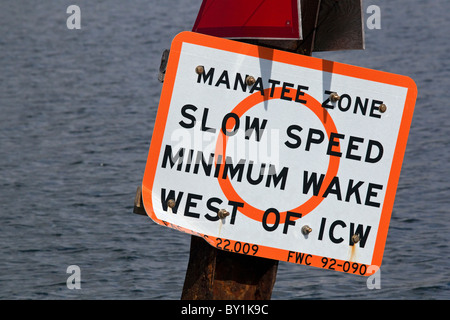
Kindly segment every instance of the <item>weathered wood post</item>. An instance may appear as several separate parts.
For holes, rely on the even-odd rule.
[[[195,236],[191,236],[190,253],[183,290],[181,296],[181,300],[267,300],[271,298],[272,292],[276,279],[278,264],[278,260],[274,260],[229,252],[217,249],[209,244],[202,238]],[[310,56],[313,52],[318,25],[318,21],[323,20],[324,25],[329,21],[328,17],[337,6],[344,7],[356,0],[342,0],[340,5],[334,0],[301,0],[301,28],[304,40],[240,40],[248,43]],[[134,213],[145,214],[145,210],[142,202],[141,189],[138,188],[135,200]],[[337,50],[339,44],[332,49],[328,49],[326,44],[320,41],[321,50]],[[346,17],[341,15],[340,20],[344,21]],[[360,31],[360,27],[354,29]],[[164,58],[167,59],[167,51]],[[337,24],[335,19],[332,23]]]

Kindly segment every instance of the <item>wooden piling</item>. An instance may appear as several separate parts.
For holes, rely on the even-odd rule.
[[[190,256],[183,289],[181,297],[182,300],[270,300],[277,273],[278,265],[278,261],[274,260],[234,253],[216,249],[210,245],[203,239],[192,235],[191,239]]]

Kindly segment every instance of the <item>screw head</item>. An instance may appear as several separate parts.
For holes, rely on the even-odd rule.
[[[230,215],[230,214],[227,210],[223,209],[220,209],[218,212],[218,216],[220,219],[224,219],[226,217]]]
[[[312,230],[308,225],[304,225],[301,230],[301,232],[305,235],[310,234],[308,233],[312,232]]]
[[[335,102],[340,100],[340,96],[335,92],[332,92],[330,95],[330,100],[333,102]]]
[[[168,207],[173,208],[174,208],[176,203],[175,202],[173,199],[169,199],[167,202]]]
[[[387,107],[384,103],[379,106],[379,110],[382,114],[383,113],[387,110]]]
[[[195,72],[198,74],[203,74],[204,72],[204,66],[199,65],[199,67],[198,65],[195,69]]]
[[[354,234],[351,238],[353,244],[355,244],[359,242],[360,241],[360,237],[359,234]]]
[[[246,84],[250,86],[253,86],[251,85],[255,84],[256,81],[254,77],[252,76],[247,76],[245,82],[246,80]]]

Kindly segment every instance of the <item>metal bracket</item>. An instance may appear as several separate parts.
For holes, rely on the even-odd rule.
[[[164,82],[164,80],[167,64],[170,51],[171,50],[165,49],[162,54],[160,67],[159,70],[158,80],[162,83]]]
[[[134,203],[134,206],[133,213],[141,215],[147,215],[147,214],[144,207],[142,197],[142,190],[141,186],[138,186],[136,192]]]

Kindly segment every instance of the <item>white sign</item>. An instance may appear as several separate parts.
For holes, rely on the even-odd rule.
[[[408,77],[362,68],[184,31],[173,40],[143,182],[143,199],[146,212],[157,223],[201,236],[219,249],[368,276],[368,266],[380,266],[417,92],[414,82]]]

